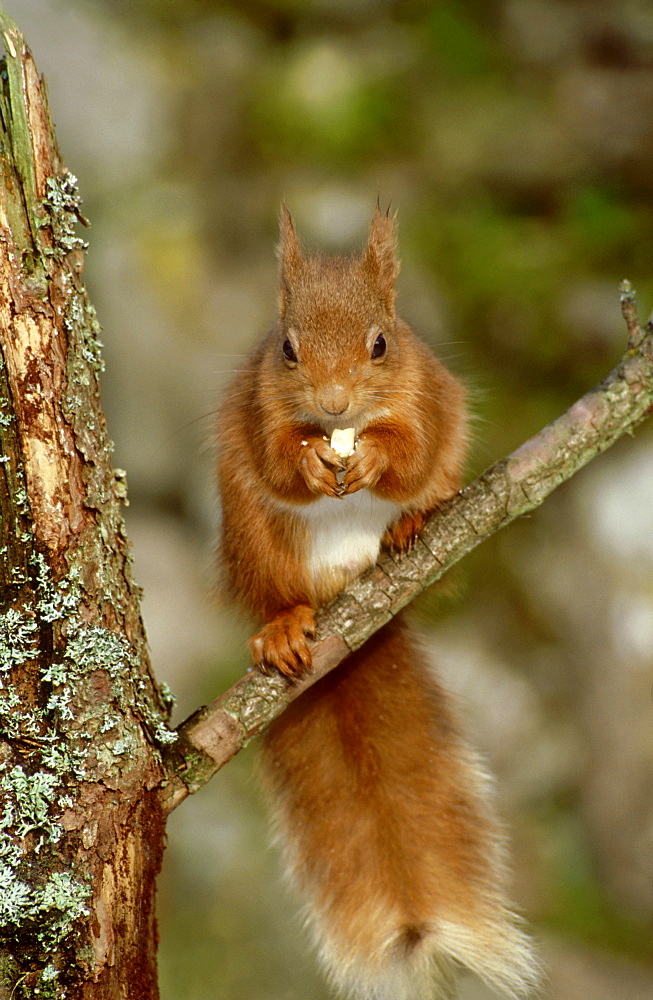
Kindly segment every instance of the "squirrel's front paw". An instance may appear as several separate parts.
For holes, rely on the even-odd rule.
[[[401,554],[409,551],[414,547],[417,537],[425,524],[425,514],[420,512],[405,513],[395,522],[388,527],[382,539],[382,547]]]
[[[276,614],[249,643],[250,650],[255,661],[262,671],[268,673],[275,668],[284,676],[290,680],[297,680],[310,670],[312,661],[310,649],[307,640],[315,636],[315,623],[313,609],[307,605],[298,605]]]
[[[342,493],[343,488],[337,477],[337,473],[345,468],[342,459],[331,447],[328,440],[317,437],[302,443],[304,449],[300,465],[303,477],[309,489],[314,493],[322,493],[332,497],[337,497]]]
[[[389,460],[385,451],[380,448],[373,438],[362,435],[357,441],[354,453],[347,459],[346,472],[344,479],[344,493],[353,493],[362,489],[374,487],[389,467]]]

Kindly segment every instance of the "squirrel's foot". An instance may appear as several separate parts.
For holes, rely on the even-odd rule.
[[[417,538],[425,523],[426,515],[420,511],[412,513],[405,513],[394,523],[388,527],[382,538],[382,546],[391,551],[402,553],[410,551],[414,546]]]
[[[290,680],[297,680],[310,670],[312,661],[311,652],[307,640],[315,636],[315,623],[313,609],[307,605],[298,605],[276,614],[255,637],[249,640],[249,648],[256,663],[263,672],[268,673],[275,668],[284,676]]]

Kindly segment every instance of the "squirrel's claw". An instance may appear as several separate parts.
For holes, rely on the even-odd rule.
[[[265,674],[275,669],[289,680],[295,681],[311,670],[312,658],[308,640],[315,636],[315,623],[313,611],[308,605],[298,605],[276,614],[249,642],[249,648],[256,663]]]
[[[405,513],[395,522],[388,527],[381,541],[382,546],[387,549],[399,553],[406,553],[413,548],[425,522],[425,515],[420,511],[412,513]]]

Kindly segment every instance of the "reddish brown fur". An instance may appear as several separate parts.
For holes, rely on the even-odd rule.
[[[390,623],[336,671],[304,693],[270,728],[264,744],[263,764],[280,834],[335,983],[356,988],[366,997],[409,997],[427,955],[442,975],[449,959],[460,960],[517,995],[536,979],[528,943],[516,928],[504,898],[500,843],[483,778],[460,737],[444,695],[403,623]],[[282,211],[280,319],[233,383],[219,417],[220,480],[223,508],[222,557],[234,596],[264,624],[250,645],[259,664],[295,677],[311,667],[306,637],[313,632],[313,609],[331,597],[358,568],[315,573],[310,556],[314,527],[310,506],[327,496],[337,514],[343,489],[348,496],[364,489],[372,496],[395,502],[400,513],[382,537],[387,547],[409,549],[427,514],[458,489],[466,436],[462,387],[394,313],[394,283],[398,269],[394,220],[377,211],[361,258],[304,257],[287,210]],[[349,426],[356,428],[357,445],[350,459],[340,459],[328,444],[332,429]],[[374,358],[372,345],[382,334],[388,350]]]
[[[295,702],[272,727],[265,741],[264,762],[267,781],[284,812],[283,823],[295,831],[295,875],[302,889],[318,885],[317,903],[332,935],[341,937],[343,947],[349,947],[352,936],[360,939],[367,951],[374,952],[378,929],[369,921],[362,901],[382,894],[397,912],[398,929],[431,926],[440,912],[452,919],[473,910],[480,888],[493,893],[496,875],[493,825],[469,778],[467,756],[442,689],[435,683],[404,624],[396,620],[371,638],[365,646]],[[433,899],[440,901],[434,913]]]
[[[346,481],[350,493],[369,486],[383,498],[399,501],[406,513],[395,533],[400,548],[406,548],[424,519],[420,516],[457,491],[466,438],[462,387],[394,313],[393,282],[398,269],[394,254],[394,227],[391,220],[377,212],[363,259],[301,257],[290,216],[283,214],[281,320],[253,354],[230,390],[221,411],[219,432],[220,478],[224,523],[222,555],[235,596],[264,620],[297,604],[316,606],[331,596],[307,578],[303,565],[307,542],[303,526],[291,518],[283,504],[298,505],[314,502],[321,493],[336,496],[336,465],[340,464],[323,437],[338,422],[320,410],[320,401],[335,385],[343,387],[350,401],[348,420],[360,427],[357,450],[348,463]],[[287,331],[301,331],[301,369],[287,369],[280,348]],[[371,365],[365,336],[373,325],[388,341],[387,357],[382,365]]]

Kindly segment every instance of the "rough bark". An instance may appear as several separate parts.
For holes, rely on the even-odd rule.
[[[162,777],[157,740],[166,739],[166,706],[151,676],[121,516],[125,488],[122,474],[113,470],[96,380],[101,366],[98,322],[81,282],[83,246],[75,231],[80,217],[74,177],[65,171],[53,136],[43,86],[22,36],[2,11],[0,25],[6,52],[0,86],[0,737],[0,998],[156,999],[154,888],[163,846],[163,818],[156,788]]]

